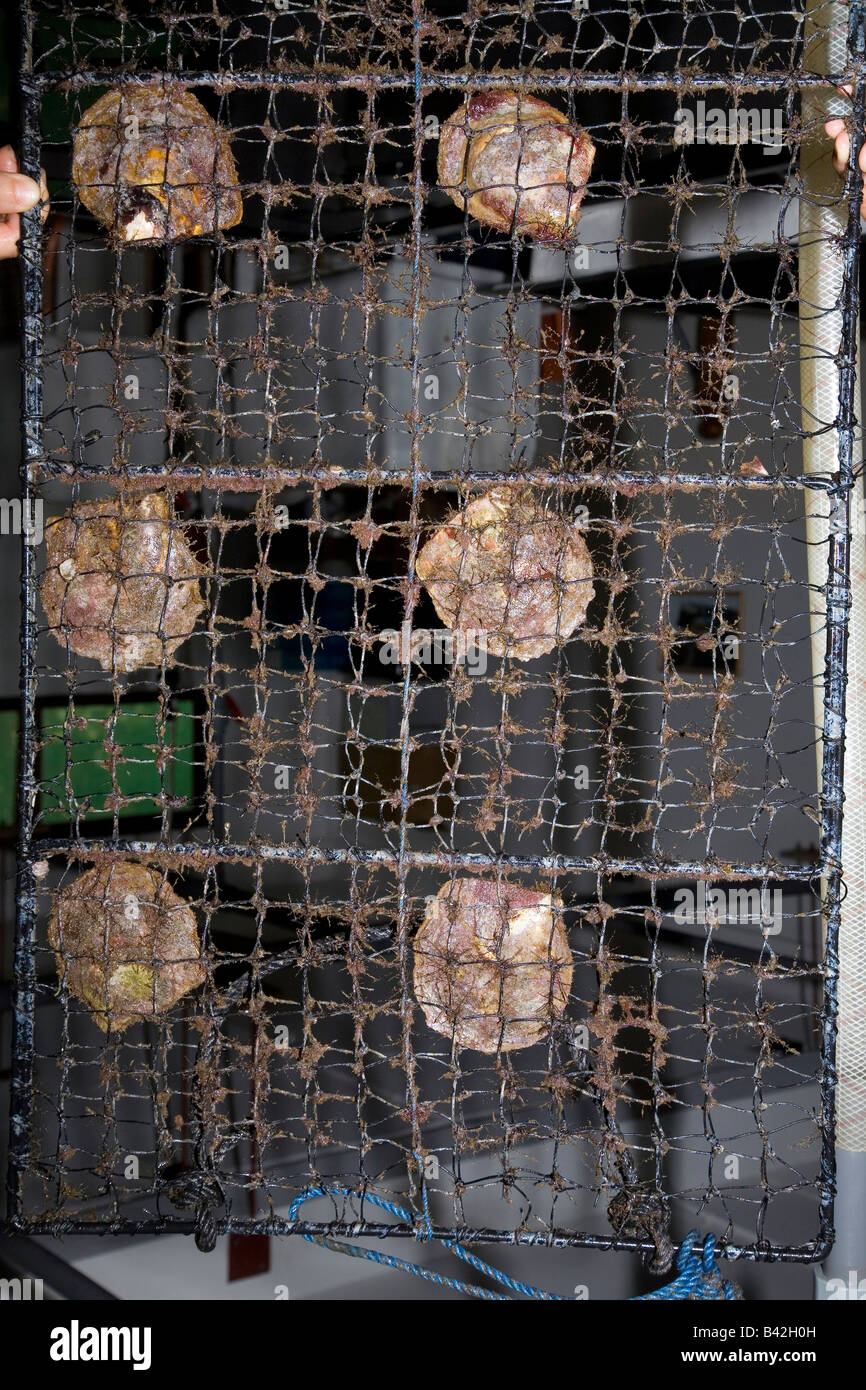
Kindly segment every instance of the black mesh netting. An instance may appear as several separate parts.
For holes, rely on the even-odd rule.
[[[24,6],[25,163],[49,173],[52,211],[43,236],[31,217],[25,239],[25,478],[48,523],[76,505],[78,535],[101,500],[114,538],[109,565],[160,593],[155,617],[123,616],[150,644],[144,664],[122,660],[115,594],[96,654],[76,651],[70,588],[53,620],[38,596],[45,571],[68,563],[46,543],[26,545],[21,887],[13,1108],[13,1217],[31,1229],[188,1229],[215,1215],[218,1230],[279,1229],[294,1198],[312,1184],[340,1183],[360,1194],[304,1206],[302,1230],[378,1230],[365,1188],[390,1194],[450,1234],[647,1248],[695,1214],[735,1253],[814,1258],[829,1230],[832,1008],[840,794],[838,739],[824,742],[824,797],[819,800],[808,584],[803,439],[796,234],[802,138],[803,18],[782,5],[486,3],[59,4]],[[169,75],[184,83],[229,136],[244,206],[236,226],[174,241],[122,244],[87,209],[72,182],[73,133],[97,96]],[[554,611],[550,649],[526,661],[512,650],[454,653],[418,568],[422,548],[504,480],[557,522],[578,528],[591,558],[594,591],[583,621],[567,632]],[[564,1007],[551,995],[536,1038],[519,1047],[461,1047],[458,1026],[432,1027],[418,999],[415,938],[434,895],[467,877],[549,898],[549,935],[564,932],[572,962]],[[546,100],[589,134],[597,150],[572,247],[485,227],[437,186],[438,133],[467,94],[506,87]],[[174,892],[194,914],[192,988],[153,1008],[153,959],[130,965],[140,1012],[122,1019],[105,978],[118,965],[103,903],[122,864],[150,868],[151,893]],[[104,956],[88,997],[72,970],[82,943],[48,925],[75,883],[96,867],[86,905]],[[164,546],[155,561],[136,550],[141,494],[160,495]],[[844,613],[828,610],[828,700],[838,702],[843,678]],[[851,393],[838,426],[842,472],[828,483],[843,500],[850,485]],[[200,594],[185,628],[170,627],[172,597],[183,583]],[[830,535],[826,563],[844,575],[845,535]],[[845,280],[849,343],[857,288]]]

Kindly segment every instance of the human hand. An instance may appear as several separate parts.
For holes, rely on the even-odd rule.
[[[850,139],[847,120],[843,117],[834,117],[824,123],[825,133],[834,140],[833,163],[837,173],[844,176],[847,172],[850,155]],[[860,149],[858,161],[859,167],[864,176],[860,215],[866,218],[866,143]],[[839,89],[850,98],[852,92],[850,85]]]
[[[28,177],[18,173],[18,159],[11,146],[5,146],[0,151],[0,259],[15,258],[18,254],[18,244],[20,236],[20,213],[31,209],[42,199],[42,215],[43,222],[48,212],[48,194],[44,170],[41,174],[41,186]]]

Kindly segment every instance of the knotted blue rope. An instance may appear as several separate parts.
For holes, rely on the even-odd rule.
[[[677,1267],[680,1273],[677,1279],[662,1288],[641,1296],[631,1301],[668,1300],[734,1300],[743,1298],[741,1290],[729,1280],[723,1279],[715,1254],[715,1239],[710,1233],[704,1238],[702,1254],[698,1254],[694,1248],[700,1239],[698,1231],[690,1231],[684,1240],[677,1255]]]
[[[729,1300],[742,1297],[738,1287],[723,1279],[715,1255],[715,1240],[711,1234],[704,1238],[702,1255],[697,1254],[694,1249],[700,1238],[698,1231],[692,1231],[685,1238],[677,1256],[678,1278],[669,1285],[631,1301],[692,1299],[697,1300]],[[330,1250],[415,1275],[432,1283],[490,1301],[511,1301],[508,1295],[445,1276],[422,1266],[378,1250],[351,1244],[324,1236],[303,1234],[304,1240]],[[531,1299],[547,1301],[573,1301],[565,1296],[551,1293],[516,1279],[495,1268],[455,1241],[440,1238],[440,1244],[480,1273],[513,1292]],[[306,1190],[293,1200],[288,1213],[288,1220],[293,1222],[304,1203],[317,1197],[332,1196],[351,1197],[361,1195],[351,1189],[339,1186],[317,1186]],[[412,1226],[415,1219],[412,1212],[373,1192],[364,1191],[363,1199]],[[434,1238],[429,1211],[427,1190],[425,1185],[422,1190],[427,1234],[417,1236],[421,1240]]]

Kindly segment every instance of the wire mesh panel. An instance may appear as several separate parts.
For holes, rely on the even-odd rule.
[[[25,233],[25,506],[39,525],[25,547],[20,897],[12,1152],[13,1221],[30,1229],[193,1230],[206,1246],[219,1230],[390,1233],[643,1249],[665,1264],[668,1227],[700,1214],[732,1256],[818,1259],[831,1233],[833,1039],[847,551],[859,194],[853,174],[844,295],[843,419],[811,418],[801,394],[796,242],[802,90],[820,79],[802,65],[802,17],[781,6],[523,4],[285,4],[24,8],[25,164],[50,176],[53,210],[44,249],[35,217]],[[592,169],[558,179],[574,206],[557,233],[533,207],[521,104]],[[473,124],[506,93],[518,152],[511,174],[487,174]],[[822,597],[808,585],[806,513],[817,497],[833,503]],[[838,429],[838,471],[803,477],[803,435]],[[419,1223],[384,1225],[367,1192],[399,1194]],[[180,148],[193,163],[207,137],[211,172],[169,172]],[[810,666],[813,623],[826,628],[827,673]],[[441,150],[451,137],[464,142],[450,190]],[[334,1189],[294,1219],[291,1204],[311,1187]],[[826,675],[824,729],[815,726],[813,684]]]

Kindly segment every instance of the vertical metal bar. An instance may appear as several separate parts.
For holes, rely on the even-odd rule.
[[[862,3],[851,4],[847,27],[848,57],[858,72],[854,89],[847,194],[847,223],[843,254],[842,327],[839,357],[839,491],[834,495],[827,608],[828,640],[824,783],[821,796],[828,797],[827,851],[841,857],[841,875],[837,872],[829,884],[834,932],[828,930],[827,953],[828,986],[832,991],[829,1025],[836,1028],[834,1087],[825,1087],[825,1105],[835,1099],[835,1126],[824,1143],[835,1141],[835,1245],[816,1275],[816,1296],[843,1291],[846,1298],[856,1298],[866,1263],[866,1050],[863,1023],[863,992],[866,985],[866,938],[863,931],[863,912],[866,902],[866,834],[861,809],[854,806],[843,819],[843,748],[828,742],[826,726],[844,722],[848,778],[861,786],[866,748],[866,712],[863,705],[866,620],[866,540],[862,515],[851,510],[862,507],[861,483],[855,481],[863,466],[857,423],[862,407],[858,398],[860,329],[858,283],[862,178],[859,167],[866,117],[866,14]],[[833,643],[834,624],[840,628],[840,641]]]
[[[411,248],[412,262],[411,291],[411,375],[410,462],[412,474],[410,501],[406,595],[402,631],[409,634],[417,601],[415,569],[420,540],[419,513],[420,472],[422,461],[422,413],[420,407],[420,323],[422,311],[422,271],[421,262],[423,198],[422,159],[424,136],[421,108],[421,68],[420,64],[423,11],[421,0],[413,0],[413,175]],[[411,904],[406,885],[408,867],[406,862],[410,759],[410,727],[412,664],[407,660],[403,678],[400,736],[400,817],[398,862],[396,868],[398,880],[398,948],[401,988],[402,1050],[406,1081],[406,1104],[410,1119],[412,1153],[407,1164],[410,1204],[416,1208],[419,1190],[426,1191],[423,1169],[418,1167],[420,1136],[418,1116],[414,1050],[412,1044],[413,1013],[410,1000],[411,953],[409,945],[410,910]]]
[[[22,537],[20,708],[18,814],[17,925],[14,964],[14,1024],[11,1087],[11,1119],[8,1187],[11,1219],[20,1217],[22,1174],[28,1160],[31,1132],[34,1058],[35,950],[36,910],[32,837],[34,798],[35,718],[36,574],[35,549],[25,532]],[[33,494],[31,470],[41,459],[43,447],[42,390],[43,323],[42,318],[42,227],[39,206],[21,216],[21,270],[23,307],[22,400],[23,457],[20,471],[23,515],[29,515]],[[21,162],[23,172],[40,180],[40,94],[33,78],[33,8],[26,6],[22,15],[21,83],[23,99]]]

